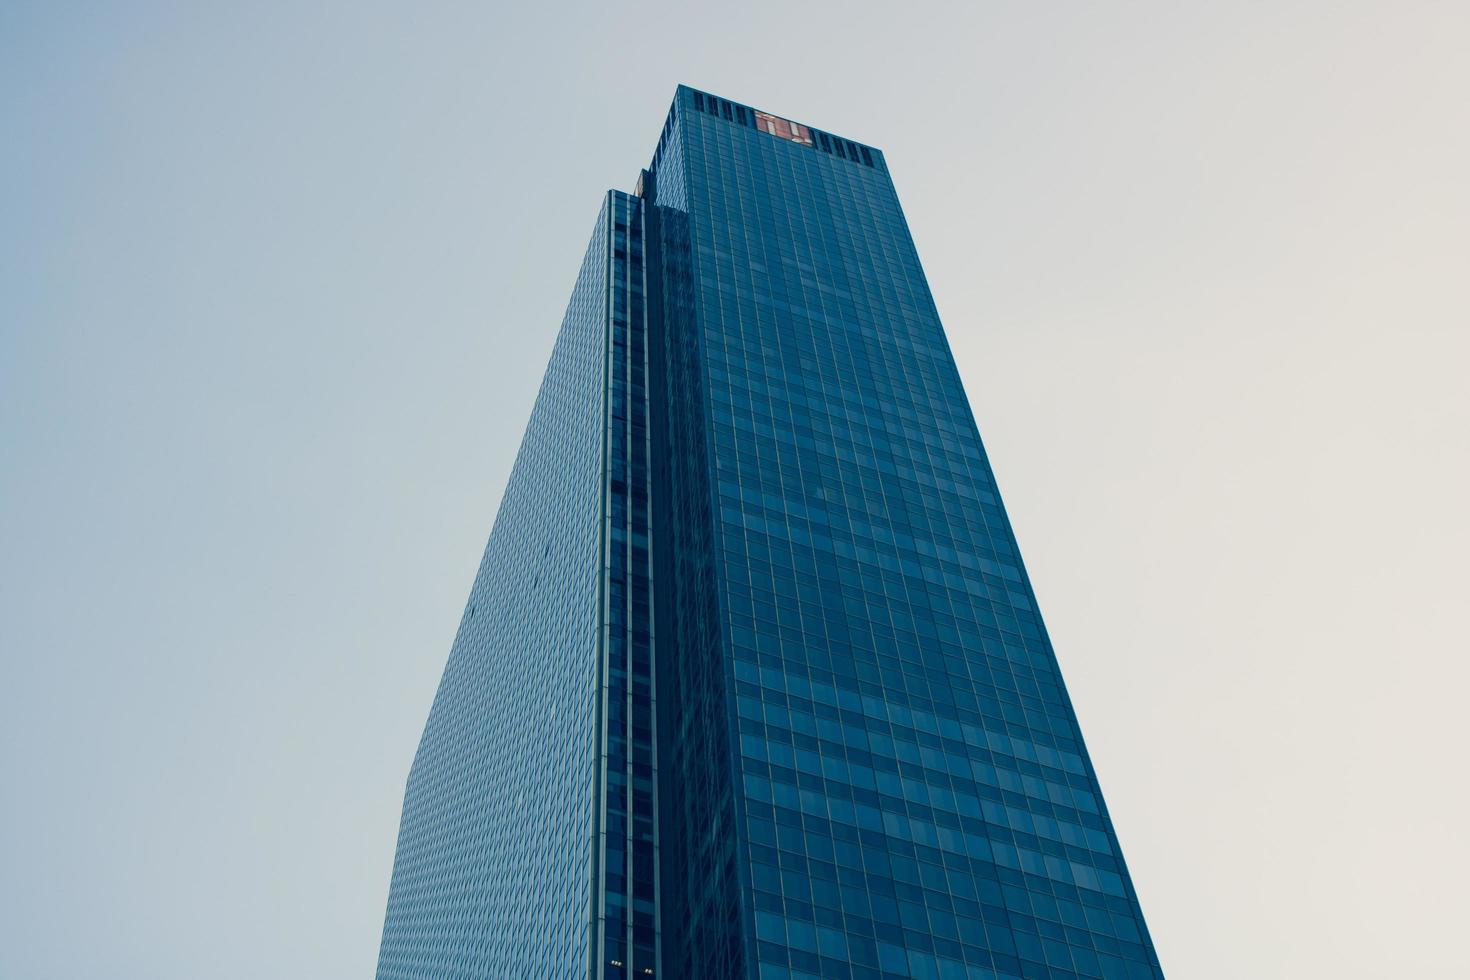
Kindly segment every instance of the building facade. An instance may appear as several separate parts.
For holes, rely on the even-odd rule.
[[[883,155],[872,147],[681,86],[635,194],[607,194],[408,780],[379,962],[378,977],[805,978],[1159,978],[1160,967]]]

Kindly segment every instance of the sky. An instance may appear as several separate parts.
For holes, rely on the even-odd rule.
[[[1454,2],[1051,2],[748,4],[11,3],[0,17],[0,976],[38,980],[337,980],[373,973],[405,777],[604,190],[633,187],[681,81],[884,149],[993,463],[1166,973],[1195,980],[1468,976],[1467,564],[1470,547],[1470,125],[1470,5]]]

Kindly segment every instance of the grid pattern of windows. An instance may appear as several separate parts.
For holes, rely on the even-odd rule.
[[[746,974],[769,978],[1152,978],[1162,976],[972,416],[885,165],[852,166],[814,148],[755,129],[719,101],[681,88],[676,123],[679,175],[666,148],[655,184],[677,179],[687,216],[693,328],[699,376],[687,385],[700,400],[673,400],[674,426],[700,426],[707,455],[709,507],[684,506],[683,519],[708,518],[717,627],[731,744],[728,783],[733,783]]]
[[[608,192],[409,777],[379,961],[379,979],[489,977],[912,980],[1160,980],[1160,968],[885,161],[877,149],[681,86],[636,195]]]
[[[408,779],[377,973],[379,980],[475,977],[585,978],[588,974],[597,742],[598,597],[602,583],[603,448],[607,365],[608,279],[613,217],[605,206],[596,226]]]
[[[646,227],[640,199],[612,191],[608,204],[612,216],[611,269],[609,292],[611,316],[606,449],[605,606],[603,617],[603,707],[600,832],[602,970],[607,980],[658,976],[656,773],[653,659],[653,584],[651,555],[650,440],[648,384]]]
[[[654,428],[663,448],[654,476],[655,499],[668,502],[656,509],[656,567],[660,568],[662,624],[660,635],[674,638],[658,647],[663,804],[660,814],[663,851],[664,959],[670,977],[744,977],[747,958],[742,928],[730,726],[733,690],[727,679],[728,662],[720,636],[713,543],[713,516],[706,432],[701,336],[695,316],[689,219],[685,204],[682,139],[664,142],[652,181],[658,204],[648,208],[660,228],[661,315],[654,320],[663,369],[655,379],[655,401],[664,422]]]

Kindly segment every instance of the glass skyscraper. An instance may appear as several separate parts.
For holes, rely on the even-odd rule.
[[[409,776],[377,973],[380,978],[1073,978],[1154,979],[1163,976],[883,155],[875,148],[681,86],[635,192],[607,194]]]

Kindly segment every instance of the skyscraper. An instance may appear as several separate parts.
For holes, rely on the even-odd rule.
[[[1108,978],[1163,977],[883,155],[872,147],[681,86],[635,194],[607,193],[408,780],[378,969],[379,978]]]

